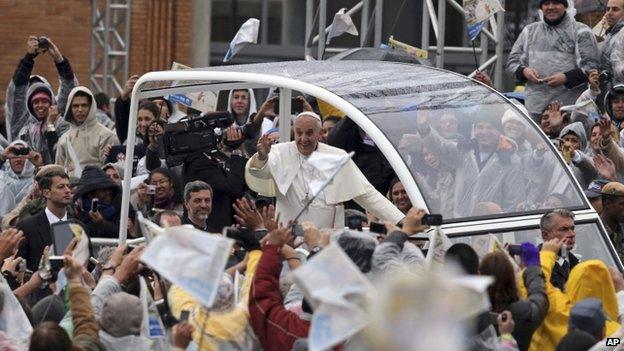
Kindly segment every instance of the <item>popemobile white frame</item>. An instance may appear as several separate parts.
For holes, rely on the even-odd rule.
[[[416,206],[428,210],[426,203],[410,171],[393,145],[376,125],[360,110],[343,98],[321,87],[295,79],[269,74],[238,72],[236,66],[229,66],[226,71],[195,70],[150,72],[140,77],[132,92],[125,162],[125,169],[132,169],[136,127],[139,100],[152,97],[207,91],[216,91],[247,88],[263,88],[276,87],[280,89],[280,126],[288,126],[280,129],[280,141],[290,140],[290,112],[290,98],[293,90],[319,98],[343,112],[368,134],[386,158],[403,184],[412,203]],[[445,224],[441,227],[449,237],[460,234],[465,235],[470,233],[476,235],[483,233],[535,229],[539,228],[541,213],[500,218],[483,219]],[[127,228],[130,199],[130,183],[133,172],[125,172],[124,177],[119,239],[91,239],[97,245],[110,245],[127,242]],[[586,208],[574,211],[576,224],[595,223],[599,226],[602,239],[606,244],[612,257],[622,271],[624,268],[607,236],[606,231],[596,211],[588,205],[587,199],[583,198]],[[141,89],[146,83],[159,81],[183,81],[187,83],[198,81],[196,85],[173,86],[146,90]],[[572,184],[582,193],[580,184],[574,179]],[[529,123],[535,124],[528,116],[520,112]],[[128,240],[129,244],[141,242],[142,239]],[[550,152],[555,152],[561,161],[561,157],[552,146]],[[429,69],[454,73],[431,67]],[[575,178],[567,173],[570,178]],[[509,101],[510,106],[514,105]]]

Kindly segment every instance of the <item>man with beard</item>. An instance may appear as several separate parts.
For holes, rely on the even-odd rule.
[[[540,8],[543,13],[543,20],[529,25],[525,27],[516,41],[510,53],[506,68],[509,73],[514,75],[519,82],[526,83],[526,106],[533,119],[538,122],[547,105],[557,97],[572,94],[571,89],[588,81],[585,72],[599,67],[597,42],[590,28],[583,24],[576,21],[566,13],[569,0],[540,0]],[[568,96],[573,102],[580,94],[576,96]]]
[[[194,181],[186,184],[184,190],[184,204],[186,212],[182,220],[182,224],[191,224],[197,229],[208,232],[218,232],[207,221],[212,209],[212,189],[210,185],[202,181]]]

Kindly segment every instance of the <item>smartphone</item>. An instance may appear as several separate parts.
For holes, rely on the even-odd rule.
[[[188,310],[182,310],[180,316],[180,322],[183,322],[188,321],[190,315],[190,311]]]
[[[91,212],[98,212],[99,200],[98,198],[94,198],[92,201],[91,208]]]
[[[443,221],[443,216],[439,214],[426,214],[422,219],[421,221],[423,225],[435,226],[439,226],[442,225]]]
[[[292,98],[291,101],[291,114],[298,114],[302,112],[303,112],[303,102],[301,99],[297,98]],[[275,101],[274,109],[276,114],[279,114],[279,99]]]
[[[54,249],[54,256],[62,256],[66,249],[69,245],[71,241],[74,237],[74,235],[70,227],[70,221],[61,221],[63,222],[58,222],[51,225],[51,229]]]
[[[380,234],[387,234],[387,229],[383,223],[374,222],[370,222],[369,227],[369,231],[372,232]]]

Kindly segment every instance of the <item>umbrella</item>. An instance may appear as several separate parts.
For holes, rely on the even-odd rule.
[[[405,53],[388,48],[353,48],[338,54],[328,59],[331,60],[363,60],[384,61],[417,64],[431,66],[428,60],[417,58]]]

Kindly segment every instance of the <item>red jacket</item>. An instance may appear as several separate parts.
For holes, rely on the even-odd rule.
[[[273,245],[266,245],[262,248],[263,253],[257,268],[251,288],[249,303],[249,311],[251,324],[262,346],[265,351],[278,351],[291,350],[294,342],[298,339],[308,337],[310,322],[301,319],[296,314],[285,309],[279,287],[279,277],[282,266],[281,261],[280,247]]]

